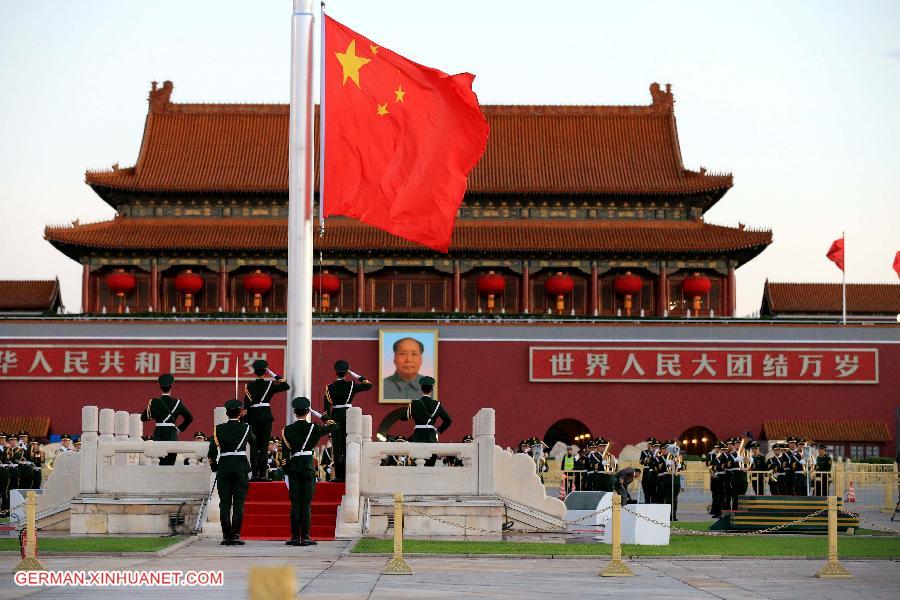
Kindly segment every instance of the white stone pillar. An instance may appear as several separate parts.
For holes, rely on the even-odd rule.
[[[126,411],[115,411],[114,416],[114,440],[128,440],[129,436],[129,413]],[[129,456],[125,453],[116,454],[113,464],[120,465],[127,465],[129,461]]]
[[[133,440],[140,440],[143,435],[143,424],[140,413],[134,413],[129,415],[129,438]]]
[[[477,446],[478,495],[493,495],[495,491],[494,449],[495,445],[495,411],[491,408],[482,408],[473,419],[473,434],[474,442]]]
[[[347,430],[346,436],[345,471],[345,493],[342,500],[341,513],[344,521],[348,523],[357,523],[359,519],[359,512],[361,473],[361,446],[363,439],[362,431],[363,425],[363,417],[361,409],[357,407],[347,408],[346,421]]]
[[[80,494],[91,494],[96,493],[97,486],[96,475],[97,446],[98,434],[98,408],[94,406],[83,406],[82,411],[82,425],[80,459]]]
[[[99,411],[99,441],[111,441],[114,439],[115,427],[115,410],[106,408]]]
[[[363,442],[370,441],[372,440],[372,415],[362,415],[362,438]]]

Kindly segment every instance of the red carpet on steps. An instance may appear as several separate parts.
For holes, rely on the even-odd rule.
[[[246,540],[287,540],[291,538],[290,521],[290,500],[288,490],[283,480],[276,482],[250,482],[245,504],[244,519],[240,538]],[[311,539],[319,541],[335,539],[336,513],[345,489],[344,483],[320,483],[316,484],[312,505]]]

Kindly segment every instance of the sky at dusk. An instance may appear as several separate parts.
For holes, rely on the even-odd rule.
[[[338,0],[327,5],[330,15],[385,47],[449,73],[474,72],[476,93],[483,104],[650,104],[649,84],[672,83],[684,166],[734,173],[734,188],[705,216],[709,223],[773,228],[775,243],[738,272],[738,315],[758,311],[764,280],[840,282],[840,271],[823,256],[832,241],[846,231],[848,282],[898,282],[891,265],[900,238],[900,1],[626,2],[454,1],[450,2]],[[115,212],[83,182],[85,169],[134,165],[141,140],[151,80],[175,82],[174,102],[288,102],[291,0],[255,2],[191,0],[63,1],[4,0],[0,5],[0,257],[0,279],[60,277],[64,302],[70,311],[79,310],[81,268],[42,239],[45,225],[110,219]]]

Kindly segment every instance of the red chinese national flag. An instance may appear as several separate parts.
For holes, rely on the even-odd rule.
[[[900,275],[900,251],[898,251],[895,255],[895,257],[893,263],[893,268],[898,275],[899,277]]]
[[[833,262],[843,271],[844,269],[844,238],[839,238],[833,242],[826,255],[827,258]]]
[[[448,250],[456,214],[464,196],[467,175],[482,156],[487,143],[488,127],[471,86],[475,76],[467,73],[450,76],[438,70],[417,64],[377,44],[330,18],[325,19],[325,151],[324,214],[349,216],[396,235],[443,252]]]

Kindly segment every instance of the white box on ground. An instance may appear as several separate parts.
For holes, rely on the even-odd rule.
[[[573,491],[567,495],[565,502],[566,506],[565,518],[568,531],[579,533],[591,532],[601,534],[607,529],[610,521],[612,494],[608,492],[596,491]],[[593,514],[602,510],[599,514]]]
[[[632,504],[625,506],[621,512],[621,543],[626,544],[651,545],[668,545],[670,538],[670,504]],[[611,543],[611,529],[608,529],[604,539],[604,543]],[[652,523],[641,516],[666,524],[666,528]]]

